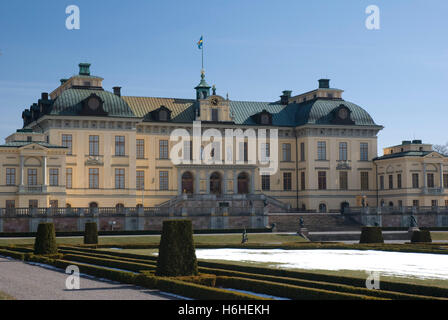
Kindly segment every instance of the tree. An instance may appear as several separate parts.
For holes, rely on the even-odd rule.
[[[443,155],[448,155],[448,142],[444,145],[433,145],[433,150]]]
[[[40,223],[38,226],[37,235],[35,240],[34,251],[35,254],[47,255],[56,254],[57,252],[57,246],[56,241],[55,228],[53,223]]]

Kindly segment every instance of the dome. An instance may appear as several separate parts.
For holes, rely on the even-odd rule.
[[[82,101],[94,94],[100,98],[103,102],[103,109],[109,116],[126,117],[135,117],[135,116],[128,104],[120,97],[108,91],[88,89],[76,89],[72,88],[64,91],[55,99],[50,114],[53,115],[79,115],[82,109]]]
[[[312,124],[332,124],[334,117],[334,111],[342,106],[346,107],[350,112],[350,120],[354,121],[353,125],[368,126],[375,126],[377,125],[369,114],[361,107],[353,103],[339,99],[335,100],[318,99],[316,100],[312,100],[298,104],[297,105],[298,111],[297,109],[295,121],[297,125]]]

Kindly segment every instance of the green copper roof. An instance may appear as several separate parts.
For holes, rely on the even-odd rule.
[[[350,118],[355,122],[355,125],[376,125],[370,115],[361,107],[353,103],[339,99],[330,100],[328,99],[315,99],[298,104],[294,104],[297,111],[295,115],[296,125],[313,124],[330,124],[332,119],[331,111],[341,105],[346,106],[351,112]]]
[[[81,102],[92,94],[95,94],[103,100],[103,107],[104,111],[108,112],[108,116],[125,117],[135,117],[135,116],[128,104],[120,97],[111,92],[100,90],[78,89],[72,89],[74,88],[63,91],[55,100],[50,115],[78,115],[82,109],[82,104]]]
[[[394,158],[405,157],[423,157],[435,151],[405,151],[407,152],[402,152],[389,154],[374,158],[373,160],[381,160]]]
[[[282,105],[277,103],[265,102],[239,101],[230,101],[230,111],[233,116],[235,124],[252,125],[256,124],[252,118],[252,115],[254,115],[265,110],[272,114],[272,121],[273,125],[282,126],[295,126],[294,118],[294,114],[295,110],[289,106]]]
[[[0,147],[10,147],[19,148],[23,146],[33,144],[37,144],[47,148],[68,148],[66,147],[50,144],[45,142],[35,141],[32,142],[28,141],[12,141],[14,142],[9,142],[2,145],[0,145]]]

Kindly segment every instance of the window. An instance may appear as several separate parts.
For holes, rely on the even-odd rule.
[[[49,182],[50,186],[58,186],[59,184],[59,170],[56,168],[50,168],[49,171]]]
[[[300,145],[300,159],[301,161],[305,161],[305,143],[302,142]]]
[[[218,121],[218,109],[212,108],[211,111],[211,121]]]
[[[58,200],[50,200],[49,203],[50,203],[50,207],[53,208],[58,208]]]
[[[347,142],[340,142],[339,145],[339,160],[347,161]]]
[[[448,200],[445,200],[445,207],[448,207]]]
[[[291,172],[284,172],[283,175],[283,189],[286,191],[290,191],[292,188],[292,176]]]
[[[168,171],[160,171],[159,174],[159,189],[162,190],[168,190],[169,188],[169,186],[168,181],[169,183],[168,176]]]
[[[326,142],[324,141],[318,141],[318,160],[326,160]]]
[[[6,185],[10,185],[8,186],[15,185],[16,183],[15,173],[16,174],[15,168],[6,168]]]
[[[402,178],[401,174],[397,174],[397,188],[400,189],[402,188],[402,181],[401,177]]]
[[[265,125],[269,125],[270,123],[270,119],[269,115],[265,113],[266,114],[262,114],[261,117],[260,121],[261,123],[261,124]]]
[[[291,161],[291,144],[287,143],[283,144],[282,145],[283,161]]]
[[[415,207],[419,207],[419,200],[413,200],[413,206]]]
[[[137,190],[144,190],[144,171],[137,171],[136,174],[136,186]]]
[[[192,141],[184,141],[183,152],[183,159],[186,160],[192,160],[192,155],[193,157],[192,150]]]
[[[159,143],[159,158],[162,159],[168,159],[168,140],[160,140]]]
[[[238,160],[241,161],[247,162],[248,160],[248,146],[247,142],[240,142],[239,145],[239,151]],[[240,158],[243,157],[243,159]]]
[[[62,146],[69,148],[68,149],[67,155],[72,155],[72,135],[70,134],[62,134]]]
[[[92,189],[98,189],[99,187],[99,169],[97,168],[89,168],[89,188]]]
[[[125,137],[123,136],[115,136],[115,156],[125,156]]]
[[[38,200],[29,200],[29,208],[38,208]]]
[[[444,188],[448,188],[448,174],[443,174],[443,186]]]
[[[438,200],[431,200],[431,206],[433,207],[437,207],[438,205]]]
[[[37,169],[28,169],[28,185],[35,186],[33,185],[37,185]]]
[[[158,114],[159,120],[160,121],[167,121],[168,119],[168,112],[165,110],[160,110]]]
[[[388,178],[389,185],[389,189],[393,189],[393,175],[389,175]]]
[[[262,180],[262,190],[269,191],[270,189],[270,175],[263,175],[261,176]]]
[[[137,139],[136,144],[136,158],[139,159],[144,159],[145,154],[144,145],[144,139]]]
[[[384,176],[380,176],[380,189],[383,190],[384,190]]]
[[[324,171],[319,171],[318,174],[318,189],[321,190],[326,190],[327,186],[326,185],[326,172]]]
[[[71,189],[72,187],[72,168],[66,168],[66,188]]]
[[[434,174],[432,173],[428,173],[427,176],[427,184],[428,188],[434,188]]]
[[[340,190],[348,190],[348,175],[347,171],[339,171],[339,184]]]
[[[301,190],[305,190],[305,173],[303,170],[301,173]]]
[[[401,208],[403,207],[403,201],[402,200],[398,200],[398,207]]]
[[[6,209],[10,209],[15,208],[15,200],[6,200]]]
[[[368,143],[360,143],[360,160],[363,161],[368,161]]]
[[[261,146],[261,161],[264,162],[269,161],[270,153],[270,144],[268,143],[262,143]]]
[[[99,154],[99,136],[96,135],[92,136],[93,135],[89,136],[89,155],[92,156],[98,156]]]
[[[412,188],[419,188],[419,174],[417,173],[413,173],[412,176]]]
[[[369,190],[369,173],[367,172],[362,172],[360,173],[361,181],[361,190]]]
[[[115,189],[124,189],[125,187],[125,169],[121,168],[116,168],[115,171]]]

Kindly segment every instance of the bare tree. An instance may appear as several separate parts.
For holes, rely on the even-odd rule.
[[[444,145],[433,145],[433,150],[439,153],[444,155],[448,155],[448,142]]]

